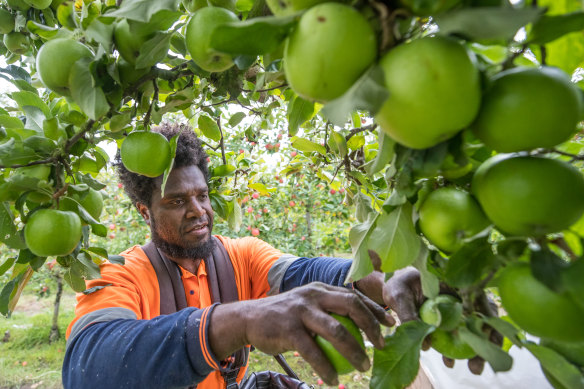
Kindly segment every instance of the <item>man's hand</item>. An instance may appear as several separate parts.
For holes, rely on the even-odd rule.
[[[291,350],[297,350],[300,354],[328,384],[337,385],[337,373],[315,341],[314,337],[317,333],[327,340],[360,371],[367,371],[370,367],[369,358],[359,344],[343,325],[328,314],[333,313],[350,317],[365,333],[376,348],[383,348],[384,342],[379,324],[390,326],[396,324],[391,316],[385,312],[383,308],[360,292],[318,283],[313,283],[279,295],[262,299],[225,304],[216,307],[211,317],[209,334],[211,347],[217,358],[221,359],[247,344],[251,344],[260,350],[269,354],[276,354]]]
[[[419,272],[414,268],[408,267],[395,272],[393,276],[387,281],[383,287],[383,300],[391,309],[395,311],[402,323],[405,322],[419,319],[418,311],[425,299],[422,292],[420,277]],[[480,312],[488,316],[496,316],[496,306],[483,295],[476,309]],[[485,361],[481,357],[477,356],[468,360],[468,368],[473,374],[480,375],[484,368]],[[503,344],[503,336],[488,326],[484,330],[489,336],[489,340],[499,346]],[[454,360],[443,357],[444,364],[449,367],[454,367]],[[425,350],[429,349],[431,345],[429,337],[424,340],[422,348]],[[450,293],[454,292],[449,287],[443,286],[443,292]]]

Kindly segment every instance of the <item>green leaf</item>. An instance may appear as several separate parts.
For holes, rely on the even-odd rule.
[[[32,106],[36,107],[41,110],[44,116],[49,117],[51,116],[49,106],[37,95],[39,94],[27,91],[21,91],[17,92],[13,92],[11,95],[12,99],[22,108],[28,106]]]
[[[519,336],[520,332],[513,324],[498,317],[484,317],[485,324],[486,323],[502,335],[509,339],[511,342],[521,348],[523,344]]]
[[[355,135],[357,136],[352,136],[347,142],[347,144],[348,148],[354,151],[359,149],[365,145],[365,137],[362,135]]]
[[[227,165],[221,165],[216,167],[212,169],[212,177],[223,177],[233,175],[236,170],[236,167],[230,164],[225,164]]]
[[[17,233],[17,228],[14,223],[14,217],[7,202],[2,202],[0,205],[0,239],[3,243],[9,241],[14,238]]]
[[[217,215],[224,219],[227,219],[229,205],[225,197],[215,191],[209,194],[210,199],[213,210],[215,211]]]
[[[466,244],[451,256],[446,265],[445,276],[447,283],[453,287],[462,288],[468,287],[476,283],[485,278],[493,267],[497,262],[497,257],[493,254],[491,246],[486,238],[476,239]]]
[[[326,153],[326,148],[323,146],[304,138],[296,138],[292,140],[292,146],[298,150],[304,152],[317,152],[323,155],[327,154]]]
[[[178,139],[180,135],[184,129],[182,126],[179,133],[173,136],[169,142],[171,150],[171,161],[168,167],[164,170],[163,181],[161,187],[161,194],[163,198],[167,181],[174,165],[174,161],[176,156],[176,152],[178,143]]]
[[[375,270],[368,251],[369,237],[374,228],[379,214],[375,213],[370,213],[366,222],[353,226],[350,231],[349,235],[349,239],[352,249],[353,262],[352,263],[346,278],[345,283],[356,281],[366,276]]]
[[[367,173],[371,176],[380,171],[392,160],[395,153],[394,151],[395,141],[390,137],[380,128],[379,130],[378,141],[379,146],[377,155],[370,165],[367,166]]]
[[[234,127],[238,125],[247,115],[243,112],[237,112],[231,116],[228,122],[228,123],[230,127]]]
[[[440,281],[437,276],[428,270],[428,257],[429,253],[427,247],[422,243],[419,255],[413,264],[416,269],[420,272],[420,278],[422,287],[422,291],[424,295],[428,298],[434,298],[439,294],[440,290]]]
[[[113,35],[113,32],[115,28],[115,24],[113,23],[110,24],[104,23],[98,19],[94,19],[90,24],[84,33],[89,40],[94,41],[100,44],[105,48],[111,48]]]
[[[59,28],[55,27],[50,27],[40,23],[30,20],[28,20],[26,26],[28,31],[45,39],[49,39],[55,36],[59,32]]]
[[[98,120],[107,113],[110,108],[102,88],[97,86],[90,70],[90,64],[93,58],[83,58],[73,64],[69,78],[71,93],[74,100],[88,117],[94,120]]]
[[[15,65],[9,65],[4,68],[0,68],[0,77],[4,78],[10,81],[13,79],[22,80],[30,84],[31,82],[31,77],[29,73],[23,68]],[[4,74],[5,74],[11,77],[4,76]]]
[[[388,214],[384,212],[377,220],[377,225],[371,235],[368,248],[378,254],[382,262],[381,267],[382,271],[388,273],[403,268],[412,264],[418,257],[422,246],[422,242],[415,229],[412,217],[413,206],[409,203],[406,203],[398,207]]]
[[[123,256],[117,255],[108,255],[108,259],[110,263],[114,264],[123,265],[125,264],[125,259]]]
[[[6,129],[24,129],[24,124],[19,118],[10,116],[11,115],[0,115],[0,127],[4,127]]]
[[[140,53],[136,60],[136,69],[150,68],[165,58],[169,50],[172,33],[159,33],[161,32],[155,34],[155,36],[144,43],[140,48]]]
[[[410,321],[400,325],[392,336],[386,338],[386,343],[383,350],[374,349],[374,359],[372,376],[370,386],[371,389],[401,389],[408,386],[415,378],[418,372],[420,351],[424,338],[432,332],[434,328],[421,321]]]
[[[67,268],[63,277],[67,283],[74,291],[79,293],[84,291],[86,288],[85,280],[83,278],[80,271],[79,266],[74,265],[78,262],[74,262],[74,263],[71,267]]]
[[[343,135],[336,131],[332,130],[329,135],[328,145],[331,150],[337,154],[343,159],[348,153],[347,142]]]
[[[288,132],[290,136],[294,136],[298,131],[299,127],[308,120],[310,120],[314,115],[315,111],[315,107],[314,103],[303,99],[299,96],[295,96],[288,104],[287,116],[288,120]]]
[[[541,250],[532,250],[530,258],[531,271],[534,277],[555,292],[562,292],[562,277],[564,270],[568,267],[567,263],[550,250],[545,249]]]
[[[0,265],[0,276],[4,275],[8,270],[12,267],[16,260],[16,258],[12,257],[7,259],[6,260],[6,261]]]
[[[489,363],[495,372],[503,371],[507,371],[511,369],[513,361],[512,357],[485,337],[479,336],[472,332],[467,327],[461,327],[458,329],[461,340],[468,344],[475,352]]]
[[[96,254],[101,257],[105,259],[108,259],[108,254],[106,249],[99,247],[90,247],[86,250],[92,253]]]
[[[17,141],[13,138],[11,138],[0,145],[0,160],[4,166],[9,166],[19,164],[25,164],[37,158],[37,153],[32,149],[24,145],[22,141]]]
[[[257,182],[256,183],[252,183],[248,184],[248,188],[254,190],[255,190],[260,193],[260,195],[264,196],[268,196],[273,189],[271,190],[267,188],[264,184]]]
[[[543,15],[533,26],[529,34],[528,41],[531,44],[542,45],[555,40],[571,32],[581,32],[584,28],[584,10],[562,15]]]
[[[174,12],[178,10],[180,0],[159,0],[155,1],[147,0],[124,0],[119,8],[111,12],[107,12],[103,15],[106,17],[118,17],[141,22],[149,22],[156,13],[163,11],[170,11]]]
[[[24,271],[5,284],[0,293],[0,313],[6,316],[10,316],[10,312],[9,308],[11,297],[16,289],[18,285],[18,283],[22,280],[24,276]]]
[[[26,116],[25,128],[32,130],[39,133],[43,133],[43,129],[42,129],[45,118],[46,118],[41,108],[31,105],[27,105],[22,107],[22,109]]]
[[[87,252],[85,250],[81,250],[81,251],[77,257],[77,260],[82,264],[84,268],[83,272],[86,276],[86,279],[97,279],[101,277],[100,270],[99,266],[93,261],[91,255]]]
[[[334,124],[338,126],[343,126],[349,116],[353,112],[357,110],[366,110],[370,112],[373,117],[376,114],[390,95],[384,85],[384,75],[383,71],[379,66],[375,65],[367,70],[349,89],[345,94],[340,97],[325,104],[322,110],[323,115],[329,119]]]
[[[531,342],[527,342],[525,346],[539,361],[542,366],[541,368],[566,388],[575,389],[584,389],[584,377],[578,368],[574,365],[570,363],[561,355],[555,351],[546,347],[537,345]]]
[[[290,15],[292,16],[276,17],[273,16],[252,18],[242,22],[240,21],[221,24],[220,28],[216,28],[209,32],[211,37],[210,46],[215,48],[216,50],[234,55],[250,55],[255,56],[270,52],[278,48],[295,25],[297,21],[298,15]]]
[[[220,141],[221,137],[221,132],[218,125],[215,120],[210,117],[205,115],[201,115],[198,119],[198,126],[205,136],[215,141]]]
[[[580,259],[575,261],[570,264],[570,266],[564,269],[562,275],[562,283],[565,288],[567,293],[572,296],[572,300],[584,311],[584,299],[581,297],[584,296],[584,282],[581,281],[584,280],[584,259],[580,258]]]
[[[238,202],[236,198],[234,198],[231,202],[232,206],[232,209],[228,216],[228,222],[229,228],[236,232],[240,230],[242,222],[242,212],[241,207]]]
[[[85,295],[88,295],[97,292],[97,291],[109,286],[110,286],[114,285],[110,283],[109,284],[96,286],[93,287],[85,290],[81,292]]]
[[[481,7],[477,8],[464,8],[443,13],[435,16],[434,20],[439,27],[439,33],[445,35],[458,34],[475,41],[486,40],[501,40],[508,41],[512,39],[520,28],[528,24],[537,21],[544,11],[542,8],[525,8],[521,9],[492,7]]]

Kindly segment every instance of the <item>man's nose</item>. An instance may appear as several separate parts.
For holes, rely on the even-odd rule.
[[[188,218],[192,217],[197,218],[201,217],[205,213],[205,209],[202,207],[200,202],[195,198],[190,198],[187,204],[187,211],[185,216]]]

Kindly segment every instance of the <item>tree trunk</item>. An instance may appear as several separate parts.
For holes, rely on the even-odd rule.
[[[305,216],[307,228],[307,239],[310,244],[310,245],[312,249],[312,221],[311,214],[308,207],[307,206]]]
[[[60,301],[62,296],[63,288],[63,280],[61,274],[57,273],[55,276],[57,283],[57,290],[54,303],[54,308],[53,312],[52,325],[49,337],[49,340],[51,343],[60,339],[60,333],[58,323],[59,311],[60,305]]]

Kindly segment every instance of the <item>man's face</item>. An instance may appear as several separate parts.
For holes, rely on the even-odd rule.
[[[166,184],[164,197],[161,197],[162,176],[156,179],[156,188],[152,195],[151,207],[145,211],[143,206],[138,208],[146,221],[150,224],[153,242],[167,255],[173,259],[202,259],[207,257],[213,249],[213,242],[211,235],[214,214],[210,202],[207,183],[203,174],[197,166],[186,166],[171,171]]]

